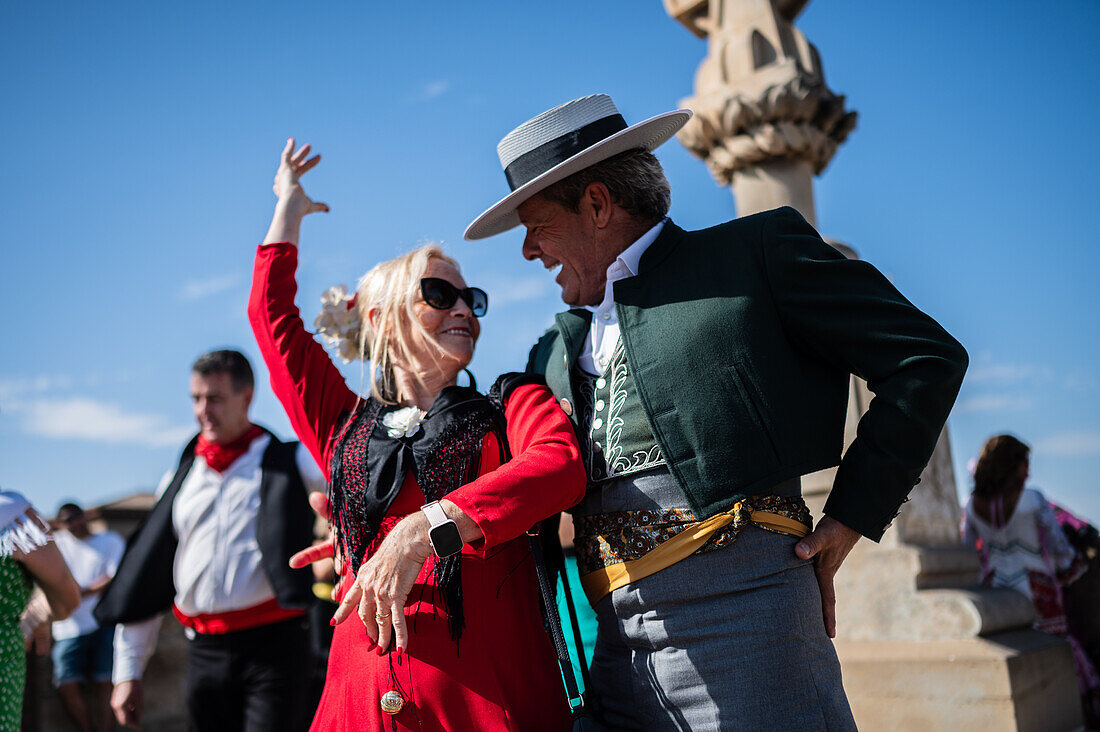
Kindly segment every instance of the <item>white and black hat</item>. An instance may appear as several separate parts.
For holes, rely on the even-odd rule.
[[[629,150],[639,148],[651,151],[670,139],[692,116],[690,110],[676,110],[656,116],[629,127],[609,96],[597,94],[570,101],[543,113],[519,126],[503,138],[497,147],[499,158],[512,192],[482,214],[469,225],[464,235],[467,240],[478,240],[499,234],[521,224],[515,210],[529,198],[553,184],[587,167]]]

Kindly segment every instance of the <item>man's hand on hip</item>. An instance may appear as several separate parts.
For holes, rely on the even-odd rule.
[[[128,727],[139,727],[143,711],[143,686],[141,680],[127,680],[115,685],[111,695],[110,704],[117,721],[122,725]]]
[[[860,538],[860,534],[828,516],[824,516],[816,528],[796,545],[795,552],[800,559],[814,559],[816,573],[821,595],[823,616],[827,635],[831,638],[835,638],[836,632],[834,576],[848,554]]]

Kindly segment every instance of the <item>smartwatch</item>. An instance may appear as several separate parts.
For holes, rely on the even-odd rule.
[[[429,521],[429,540],[434,552],[439,559],[451,556],[460,552],[463,545],[457,525],[452,519],[448,518],[438,500],[424,505],[421,509]]]

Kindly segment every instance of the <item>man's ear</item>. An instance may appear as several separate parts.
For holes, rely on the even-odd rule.
[[[610,223],[612,216],[613,197],[605,184],[597,181],[589,184],[586,188],[582,197],[582,210],[586,210],[596,228],[603,229]]]
[[[250,407],[254,394],[254,387],[246,387],[244,391],[244,396],[246,404],[246,410]]]

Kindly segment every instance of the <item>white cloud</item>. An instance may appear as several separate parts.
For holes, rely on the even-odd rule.
[[[1032,397],[1013,394],[986,394],[967,397],[960,400],[955,406],[955,410],[960,413],[983,413],[1017,411],[1026,411],[1033,408],[1035,403]]]
[[[450,83],[443,79],[438,79],[429,82],[409,93],[409,100],[413,102],[425,102],[430,101],[439,97],[446,93],[450,87]]]
[[[70,388],[73,384],[72,377],[61,375],[40,375],[35,377],[13,378],[6,378],[0,379],[0,400],[12,400],[30,394],[42,393],[53,390]]]
[[[994,363],[985,362],[974,366],[966,373],[966,381],[971,384],[986,383],[1008,384],[1019,383],[1028,379],[1048,379],[1053,375],[1049,367],[1028,364]]]
[[[1074,372],[1067,375],[1063,382],[1064,387],[1068,390],[1076,392],[1088,392],[1095,391],[1100,386],[1100,382],[1094,373],[1088,372]]]
[[[230,274],[190,280],[184,283],[178,293],[181,300],[190,301],[201,299],[233,289],[241,282],[241,274]]]
[[[1035,443],[1035,452],[1047,455],[1066,457],[1093,457],[1100,456],[1100,433],[1094,432],[1081,431],[1063,433],[1042,439]]]
[[[190,425],[173,425],[160,415],[129,412],[116,405],[82,397],[33,400],[13,406],[13,410],[22,416],[22,427],[27,433],[54,439],[73,439],[86,441],[159,447],[177,445],[188,438],[197,429]]]

